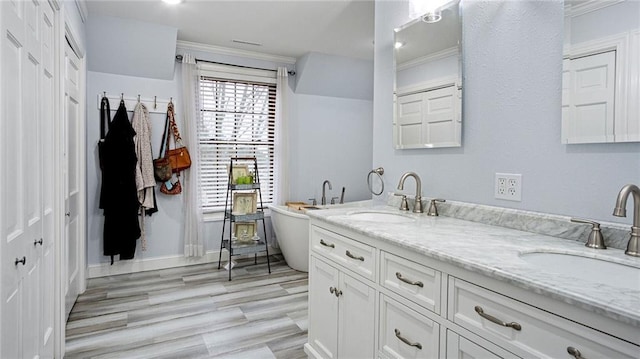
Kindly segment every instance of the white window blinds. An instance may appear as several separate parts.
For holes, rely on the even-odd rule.
[[[228,179],[227,169],[231,157],[257,157],[258,173],[261,186],[263,204],[272,203],[274,187],[274,146],[276,89],[274,75],[271,79],[259,79],[253,82],[251,76],[235,76],[236,79],[225,78],[233,75],[205,71],[200,78],[200,121],[198,129],[199,135],[201,170],[202,202],[205,213],[224,210]]]

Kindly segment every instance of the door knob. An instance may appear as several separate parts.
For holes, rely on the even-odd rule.
[[[19,263],[22,263],[23,266],[26,265],[26,256],[22,256],[24,257],[22,259],[16,258],[14,263],[16,267]]]
[[[66,212],[65,215],[65,216],[70,217],[71,212],[70,214],[70,212]]]
[[[42,247],[43,243],[43,239],[41,237],[38,241],[38,239],[34,240],[34,246],[38,245],[39,243]]]

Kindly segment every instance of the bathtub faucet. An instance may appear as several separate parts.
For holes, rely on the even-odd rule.
[[[323,183],[322,188],[322,192],[321,205],[325,205],[327,204],[326,197],[326,186],[328,183],[329,189],[330,190],[332,190],[332,186],[329,180],[325,180]]]

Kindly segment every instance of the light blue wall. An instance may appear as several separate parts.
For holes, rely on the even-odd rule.
[[[394,189],[402,172],[415,170],[422,178],[424,196],[589,218],[605,221],[631,223],[631,218],[618,218],[611,215],[617,193],[625,183],[640,184],[640,144],[608,144],[560,145],[561,64],[563,33],[563,1],[487,1],[463,0],[463,60],[464,64],[463,147],[453,149],[394,150],[392,144],[393,28],[408,21],[406,1],[376,1],[374,89],[373,166],[384,166],[387,188]],[[520,173],[523,177],[522,203],[493,199],[494,177],[495,172]]]
[[[173,79],[177,33],[176,28],[149,23],[113,17],[99,17],[90,17],[87,23],[87,37],[92,40],[88,42],[88,70],[92,71],[140,77],[154,78],[168,80]]]
[[[332,197],[340,196],[341,188],[346,186],[345,201],[355,201],[371,198],[366,186],[366,178],[372,158],[372,101],[313,95],[296,94],[292,104],[290,133],[291,179],[290,183],[292,200],[306,201],[310,198],[316,198],[319,204],[322,196],[322,184],[325,179],[329,179],[334,189],[326,193],[328,203]]]
[[[371,100],[373,92],[373,63],[370,61],[358,59],[312,52],[303,56],[298,60],[296,65],[298,73],[296,79],[295,92],[299,94],[305,94],[366,100]]]

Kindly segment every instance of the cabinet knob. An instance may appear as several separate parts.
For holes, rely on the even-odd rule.
[[[66,212],[65,215],[65,216],[70,217],[71,213],[70,212]]]
[[[496,324],[506,327],[510,327],[514,329],[515,330],[519,331],[521,330],[521,326],[519,323],[515,322],[510,322],[508,323],[501,320],[491,315],[484,313],[484,312],[483,308],[479,306],[475,306],[475,311],[482,317]]]
[[[320,241],[320,243],[321,245],[332,248],[335,248],[335,245],[334,244],[330,244],[326,243],[322,238]]]
[[[420,281],[414,281],[404,278],[400,272],[396,272],[396,276],[399,280],[408,284],[417,286],[421,288],[425,287],[424,286],[424,284]]]
[[[26,256],[22,256],[24,257],[22,259],[16,258],[14,264],[16,266],[20,263],[22,263],[23,266],[26,265]]]
[[[331,287],[329,289],[330,293],[336,295],[334,296],[339,297],[341,294],[342,296],[342,291],[338,290],[337,288]]]
[[[584,358],[579,350],[573,347],[569,346],[568,348],[567,346],[567,352],[575,358],[578,359],[584,359]]]
[[[38,244],[42,246],[43,244],[43,240],[41,237],[38,241],[38,239],[34,240],[34,246],[38,245]]]
[[[422,345],[418,342],[412,342],[408,339],[403,336],[402,335],[399,329],[396,328],[395,330],[394,328],[395,336],[404,343],[410,346],[415,347],[421,350],[422,350]]]
[[[360,256],[353,255],[348,249],[345,253],[347,257],[357,260],[362,261],[366,260],[365,259],[364,257]]]

